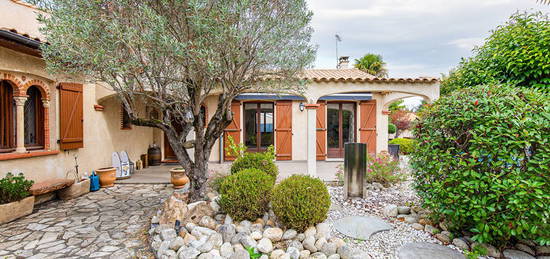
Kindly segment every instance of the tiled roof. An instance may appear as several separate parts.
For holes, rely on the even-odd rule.
[[[12,2],[28,7],[35,9],[39,9],[36,6],[20,0],[11,0]]]
[[[37,37],[33,37],[26,33],[24,33],[20,32],[13,28],[0,28],[0,30],[8,31],[19,35],[30,39],[33,40],[40,42],[42,42],[42,40],[41,39]]]
[[[433,83],[438,82],[437,78],[428,77],[410,78],[378,78],[370,74],[358,69],[353,68],[351,69],[319,69],[305,70],[302,74],[303,79],[311,80],[317,82],[360,82],[383,83]]]

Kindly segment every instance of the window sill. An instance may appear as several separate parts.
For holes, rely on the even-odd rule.
[[[55,155],[59,153],[59,151],[30,151],[32,152],[18,153],[0,153],[0,161],[9,160],[19,159],[37,157],[53,155]]]

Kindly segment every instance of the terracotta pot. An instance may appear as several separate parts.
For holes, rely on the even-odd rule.
[[[190,181],[188,177],[185,173],[185,170],[182,168],[174,168],[170,170],[171,176],[171,182],[174,186],[173,187],[174,189],[178,189],[182,188]]]
[[[108,167],[104,168],[101,168],[96,170],[96,172],[99,177],[100,186],[104,188],[106,187],[110,187],[114,186],[114,183],[116,179],[116,168],[112,167]]]
[[[31,214],[33,210],[35,197],[33,195],[28,197],[21,200],[5,204],[0,204],[0,224],[6,223],[14,220],[21,217]]]

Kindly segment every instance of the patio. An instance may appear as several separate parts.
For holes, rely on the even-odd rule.
[[[152,166],[145,169],[139,170],[134,173],[131,178],[123,180],[117,180],[116,184],[161,184],[170,183],[170,176],[169,169],[178,166],[176,165],[163,165],[159,166]],[[279,173],[278,180],[283,179],[293,174],[307,174],[307,161],[277,161],[276,164],[279,169]],[[337,170],[337,166],[344,161],[319,161],[316,163],[317,171],[317,176],[326,182],[337,180],[335,174]],[[223,163],[209,163],[209,171],[228,172],[231,165],[231,162]]]

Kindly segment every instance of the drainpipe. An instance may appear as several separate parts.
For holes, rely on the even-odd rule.
[[[224,133],[220,136],[219,141],[219,156],[220,158],[219,163],[222,164],[224,159],[223,156],[224,152],[223,151],[223,134],[226,134]]]

